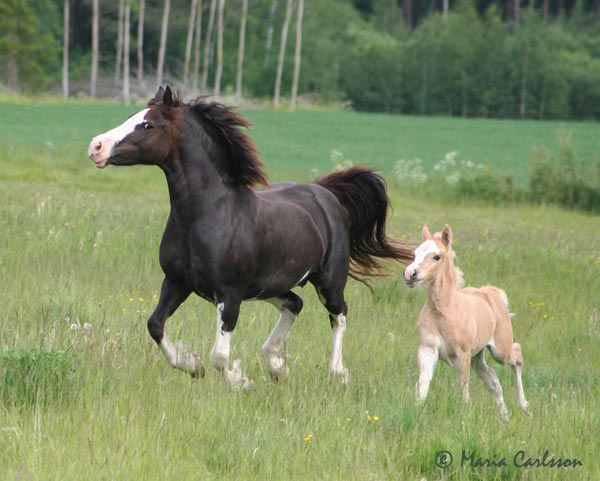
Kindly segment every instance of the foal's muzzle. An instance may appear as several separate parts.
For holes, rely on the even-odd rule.
[[[418,282],[418,273],[417,269],[414,269],[408,268],[404,270],[404,274],[403,275],[406,285],[411,288],[416,286]]]

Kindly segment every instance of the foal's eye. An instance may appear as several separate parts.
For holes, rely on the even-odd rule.
[[[436,261],[439,261],[441,258],[441,256],[439,255],[434,255],[433,259]]]

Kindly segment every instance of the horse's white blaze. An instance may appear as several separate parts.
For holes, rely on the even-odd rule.
[[[124,139],[128,135],[133,132],[136,126],[142,123],[149,109],[147,108],[133,115],[120,125],[112,129],[93,138],[88,149],[88,155],[98,167],[104,167],[111,154],[113,147]]]
[[[343,313],[338,315],[334,316],[333,332],[332,349],[331,360],[329,368],[330,374],[335,377],[339,377],[344,384],[348,383],[349,379],[348,370],[343,366],[342,345],[347,322],[346,317]]]

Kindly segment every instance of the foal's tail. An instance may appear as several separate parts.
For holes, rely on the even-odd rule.
[[[412,249],[397,239],[388,238],[385,232],[386,222],[389,206],[389,202],[384,179],[374,171],[360,166],[356,166],[339,172],[335,172],[324,176],[314,182],[333,193],[342,206],[345,212],[345,219],[349,229],[350,241],[350,276],[363,282],[365,277],[382,275],[383,263],[378,259],[390,259],[401,262],[412,262],[414,254]]]

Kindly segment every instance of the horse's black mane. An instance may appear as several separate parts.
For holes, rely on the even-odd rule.
[[[231,164],[229,173],[233,182],[250,187],[259,184],[268,185],[268,179],[253,140],[241,127],[249,128],[252,124],[236,112],[233,108],[216,101],[209,101],[207,96],[201,96],[186,104],[182,99],[180,92],[171,98],[154,99],[149,102],[149,106],[156,105],[161,108],[163,114],[168,118],[173,118],[173,108],[188,108],[193,115],[200,121],[208,122],[224,140],[226,144]]]

